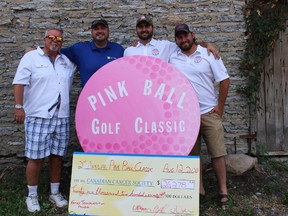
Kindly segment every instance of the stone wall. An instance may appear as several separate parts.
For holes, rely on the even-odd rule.
[[[224,122],[226,134],[226,142],[229,153],[234,153],[234,144],[237,143],[237,152],[247,152],[247,141],[239,139],[239,135],[248,133],[248,112],[245,100],[237,92],[237,88],[245,83],[240,76],[238,67],[241,56],[243,52],[245,40],[245,25],[243,13],[244,1],[238,0],[178,0],[174,1],[170,0],[121,0],[117,1],[113,0],[108,1],[100,0],[96,1],[88,0],[34,0],[30,1],[18,0],[5,0],[0,3],[0,80],[0,166],[3,166],[22,163],[24,159],[24,130],[23,125],[16,124],[13,118],[13,109],[14,103],[12,81],[18,64],[26,48],[41,45],[44,31],[47,27],[61,26],[65,31],[65,41],[63,46],[67,46],[79,41],[90,40],[90,25],[92,20],[102,17],[108,20],[110,27],[110,40],[120,43],[126,48],[132,40],[137,39],[135,32],[135,23],[140,14],[149,14],[153,17],[155,28],[155,38],[174,40],[173,31],[175,24],[182,22],[188,23],[195,33],[199,41],[213,42],[220,50],[223,60],[231,76],[231,85],[224,115]],[[78,73],[73,85],[71,108],[72,112],[71,125],[71,143],[70,152],[81,149],[76,136],[74,126],[74,113],[78,95],[81,90]]]

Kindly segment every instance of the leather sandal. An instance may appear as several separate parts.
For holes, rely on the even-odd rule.
[[[227,194],[219,194],[219,204],[221,209],[223,210],[227,210],[229,205],[229,198]]]

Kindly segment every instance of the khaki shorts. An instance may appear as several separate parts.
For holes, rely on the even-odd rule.
[[[201,116],[200,131],[196,142],[195,145],[189,155],[200,155],[201,149],[201,137],[203,138],[206,144],[207,148],[208,154],[213,158],[219,157],[227,155],[226,147],[224,143],[224,130],[221,117],[217,114],[216,113],[212,113],[212,114],[207,113],[202,115]]]

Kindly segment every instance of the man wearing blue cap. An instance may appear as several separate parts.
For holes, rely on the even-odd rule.
[[[81,42],[75,44],[67,48],[62,48],[61,53],[65,54],[68,58],[76,64],[80,72],[80,76],[81,82],[83,87],[92,75],[103,66],[108,63],[114,60],[123,56],[124,48],[120,44],[113,42],[108,41],[110,30],[107,21],[103,19],[99,19],[93,21],[91,25],[91,31],[92,39],[91,41]]]

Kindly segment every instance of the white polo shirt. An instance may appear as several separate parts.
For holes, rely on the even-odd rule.
[[[217,105],[218,101],[218,96],[216,92],[215,86],[215,82],[220,82],[230,77],[221,59],[216,60],[213,55],[208,56],[207,49],[202,47],[199,44],[196,51],[192,55],[188,56],[182,53],[180,49],[179,49],[170,56],[169,62],[173,65],[187,77],[191,82],[198,97],[199,102],[200,106],[200,113],[204,114],[210,111]]]
[[[139,42],[137,44],[135,47],[131,46],[125,49],[124,54],[124,56],[142,55],[146,56],[150,56],[154,57],[159,58],[167,62],[168,62],[170,55],[177,50],[177,45],[174,43],[167,40],[156,40],[152,38],[152,40],[150,42],[145,45]]]
[[[76,67],[65,55],[61,54],[58,55],[55,60],[54,65],[39,46],[36,50],[30,51],[23,56],[18,66],[13,82],[13,84],[20,84],[24,85],[24,108],[26,116],[29,116],[45,118],[52,118],[57,106],[52,106],[57,103],[59,94],[61,96],[61,100],[58,115],[59,118],[69,117],[69,94],[74,74]]]

